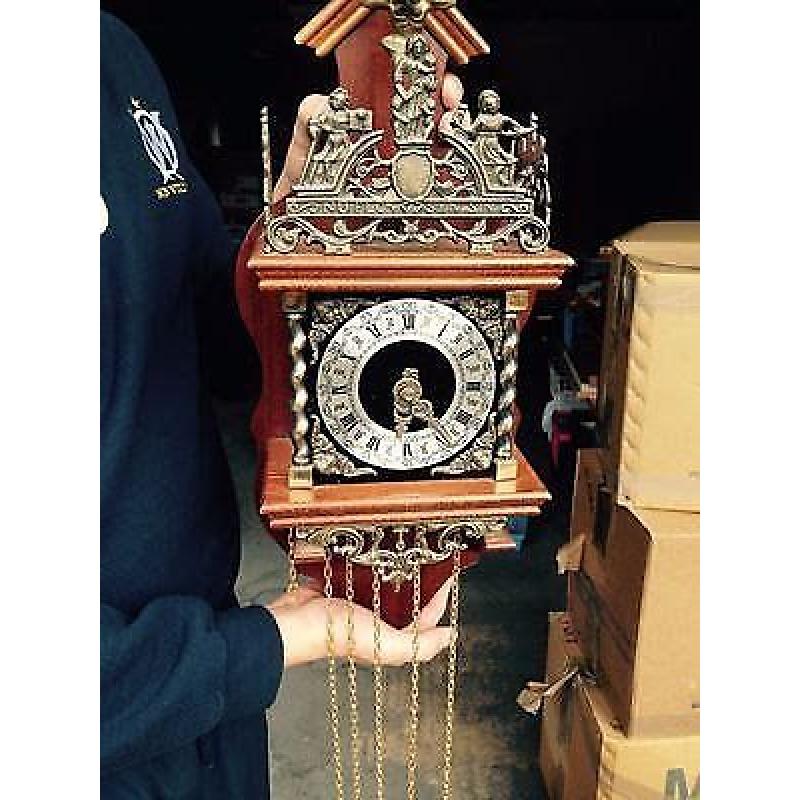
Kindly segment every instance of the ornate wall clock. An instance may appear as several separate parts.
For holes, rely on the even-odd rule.
[[[263,392],[252,423],[261,458],[257,493],[265,526],[290,555],[290,587],[301,573],[323,581],[326,593],[372,609],[375,616],[397,626],[414,625],[421,608],[449,576],[455,576],[450,623],[458,627],[459,575],[486,551],[514,547],[505,527],[509,515],[535,515],[549,494],[513,443],[518,334],[538,291],[557,288],[572,259],[549,248],[550,196],[546,145],[535,114],[523,125],[502,113],[500,96],[490,89],[479,93],[475,112],[466,105],[443,117],[441,85],[448,57],[463,65],[490,48],[451,0],[332,0],[295,37],[322,56],[335,51],[341,85],[330,94],[326,108],[310,121],[311,147],[300,179],[285,199],[273,203],[268,111],[262,111],[265,210],[242,246],[237,274],[240,309],[263,360]],[[450,797],[456,647],[454,635],[448,656],[442,797]],[[414,797],[416,728],[414,689],[418,665],[413,662],[409,728],[409,797]],[[379,797],[383,797],[380,716],[376,713],[375,760]],[[379,639],[375,637],[375,705],[380,709],[382,685]],[[342,799],[341,753],[335,752],[337,796]],[[336,667],[330,660],[331,695],[335,698]],[[352,689],[356,669],[350,658],[348,674]],[[340,747],[338,732],[330,732],[335,751]],[[353,774],[353,797],[361,794]]]

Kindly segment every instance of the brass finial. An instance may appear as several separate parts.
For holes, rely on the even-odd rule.
[[[362,0],[362,5],[371,9],[389,9],[395,26],[399,29],[411,27],[420,28],[430,10],[446,10],[455,7],[457,0]]]

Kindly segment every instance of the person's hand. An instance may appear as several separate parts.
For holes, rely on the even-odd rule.
[[[328,657],[327,629],[328,601],[316,590],[305,586],[284,594],[267,607],[275,619],[282,636],[284,647],[284,666],[289,667],[307,663]],[[445,612],[452,583],[450,578],[421,611],[419,619],[419,662],[428,662],[450,644],[450,628],[438,626]],[[412,625],[399,631],[381,620],[380,627],[380,662],[387,666],[400,666],[412,661],[413,643]],[[373,612],[354,603],[353,608],[353,656],[358,663],[371,665],[374,660],[374,625]],[[333,598],[330,602],[334,637],[334,655],[338,658],[346,657],[348,653],[347,601]]]
[[[302,101],[298,109],[297,117],[282,173],[275,185],[273,195],[273,202],[278,202],[288,195],[292,187],[300,178],[311,142],[309,127],[310,120],[325,108],[328,99],[325,95],[315,94],[307,97]],[[443,115],[441,129],[448,130],[451,113],[458,108],[462,100],[464,92],[462,83],[457,76],[447,73],[442,84],[442,96],[443,104],[447,112]]]

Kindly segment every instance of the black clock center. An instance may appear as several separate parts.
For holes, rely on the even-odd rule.
[[[403,375],[404,370],[416,369],[422,389],[422,397],[433,405],[433,418],[440,419],[451,406],[455,395],[456,378],[450,362],[438,349],[426,343],[418,341],[402,341],[388,345],[375,353],[367,362],[362,370],[358,389],[360,402],[365,412],[373,421],[390,430],[395,430],[395,405],[394,388]],[[425,428],[428,423],[415,416],[408,427],[409,433]]]

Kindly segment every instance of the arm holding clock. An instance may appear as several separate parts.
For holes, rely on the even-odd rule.
[[[267,607],[275,620],[282,636],[285,667],[296,666],[324,658],[327,654],[327,622],[329,601],[334,633],[334,652],[337,658],[348,655],[347,642],[347,602],[339,599],[327,600],[317,591],[307,587],[301,587],[291,592],[285,593]],[[419,613],[419,661],[424,662],[430,661],[450,643],[450,627],[437,627],[445,611],[452,582],[451,578]],[[402,666],[412,660],[413,636],[410,627],[399,631],[381,620],[381,662],[387,666]],[[354,657],[357,662],[372,665],[374,658],[374,620],[372,611],[355,604],[353,608]]]
[[[147,780],[169,760],[232,722],[261,718],[276,696],[283,667],[324,657],[328,607],[318,594],[304,588],[265,607],[238,608],[231,593],[238,555],[236,503],[203,380],[197,369],[197,332],[193,283],[232,290],[232,254],[225,245],[221,219],[212,197],[188,159],[164,81],[138,39],[119,22],[104,13],[101,26],[101,194],[109,219],[101,234],[101,768],[105,792],[126,781]],[[142,98],[150,120],[174,146],[184,190],[162,197],[154,192],[164,182],[130,113],[131,97]],[[280,186],[285,195],[301,172],[310,141],[307,122],[322,98],[311,98],[302,105]],[[436,628],[446,602],[446,591],[425,609],[421,623],[421,658],[430,659],[448,643],[448,632]],[[401,664],[411,658],[411,633],[384,628],[385,663]],[[361,609],[354,620],[358,659],[371,659],[372,614]],[[335,600],[332,607],[337,655],[346,654],[346,605]]]

